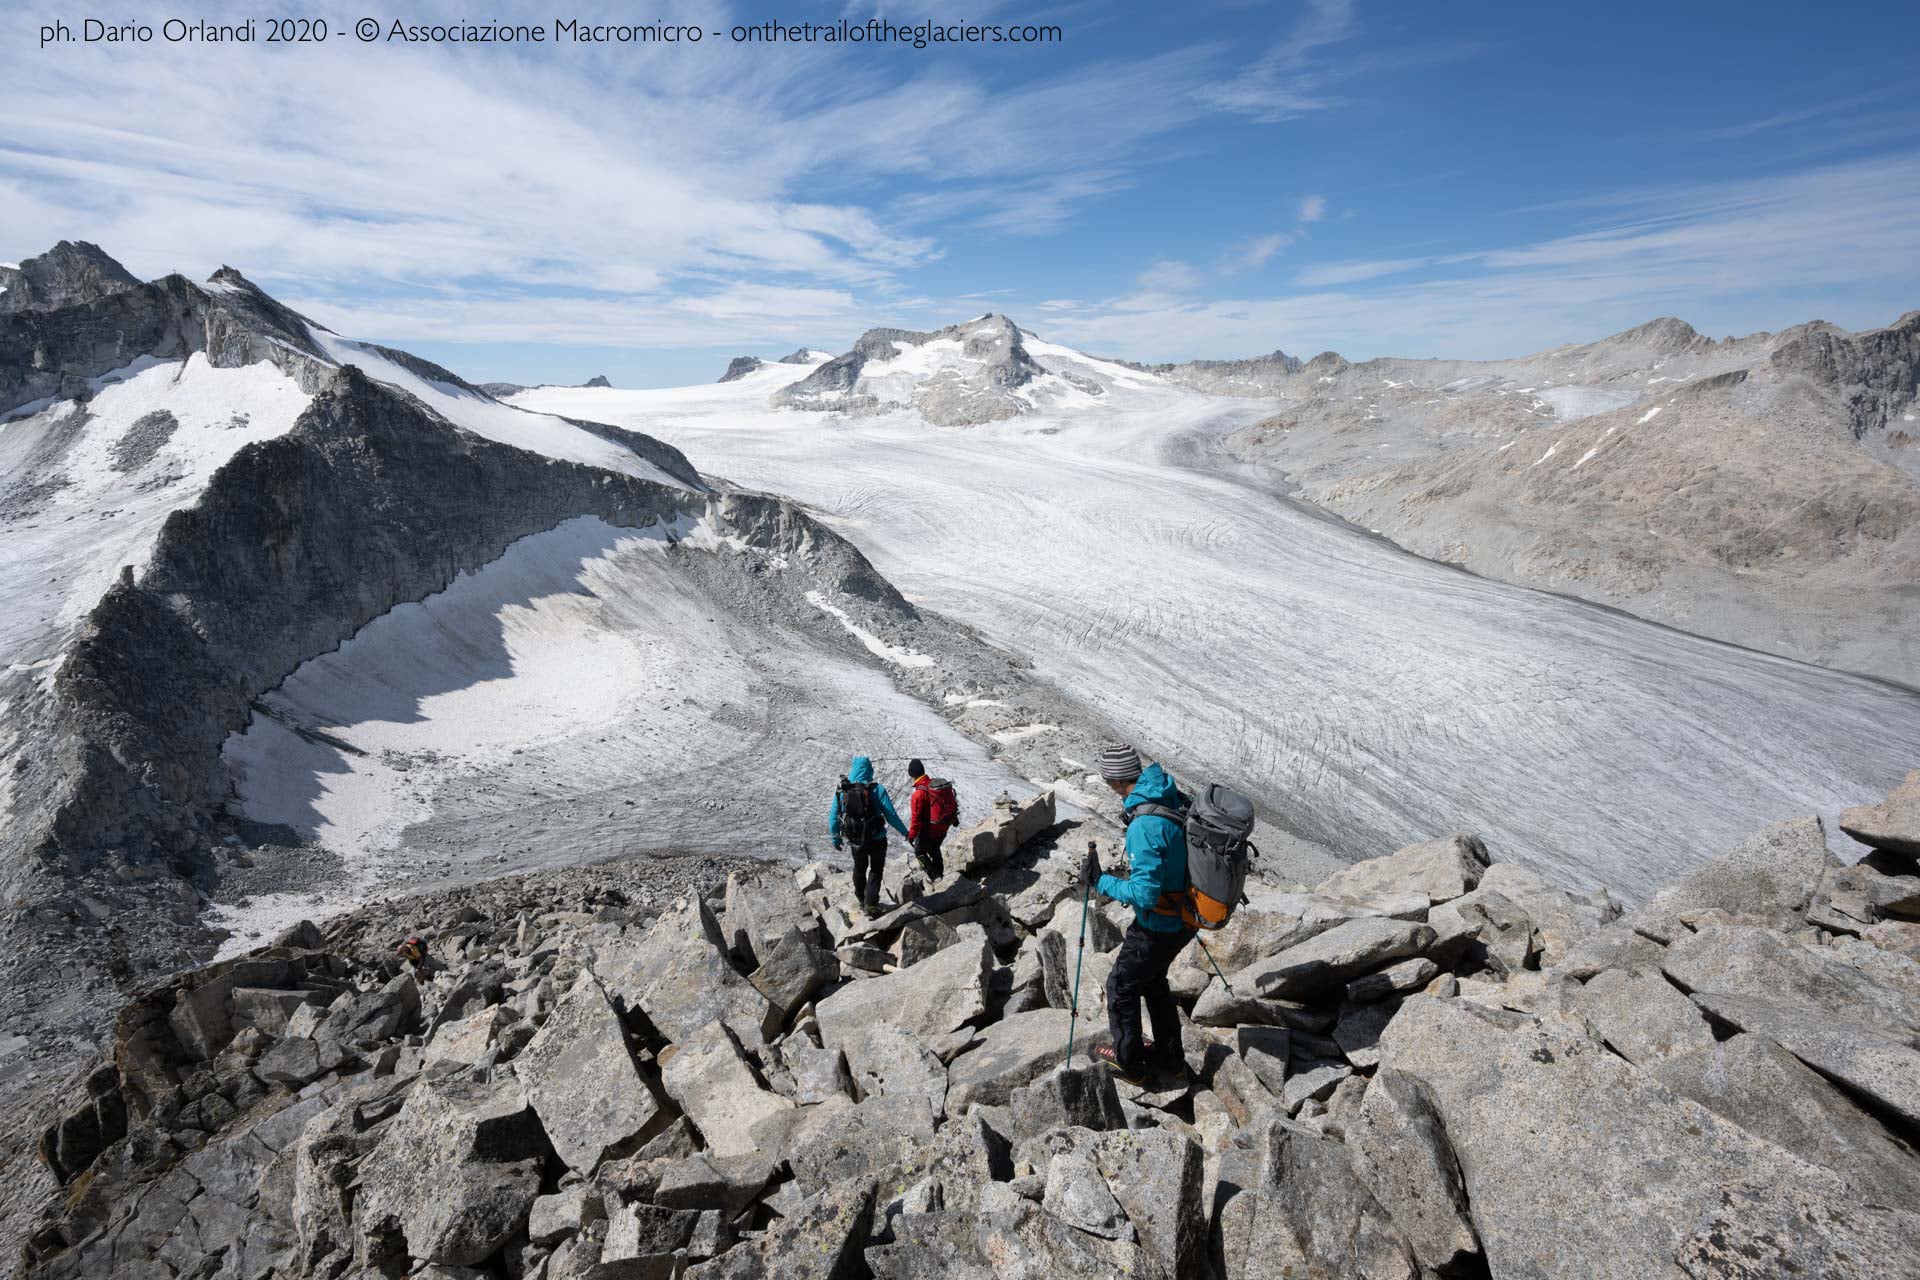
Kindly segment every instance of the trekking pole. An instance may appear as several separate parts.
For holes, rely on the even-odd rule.
[[[1073,1055],[1074,1035],[1077,1022],[1078,993],[1084,958],[1087,913],[1090,896],[1091,882],[1083,877],[1083,900],[1079,931],[1075,976],[1070,1012],[1069,1035],[1066,1048],[1066,1064],[1070,1069]],[[1089,854],[1094,853],[1097,842],[1089,840]]]
[[[1206,955],[1216,975],[1222,982],[1229,996],[1235,994],[1230,982],[1226,979],[1203,939],[1196,935],[1195,940]]]

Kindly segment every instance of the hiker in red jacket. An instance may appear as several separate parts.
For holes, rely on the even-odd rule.
[[[923,761],[917,758],[908,761],[908,770],[912,783],[909,807],[909,839],[914,853],[933,880],[937,880],[945,873],[941,848],[948,833],[957,822],[957,801],[951,782],[928,777]]]

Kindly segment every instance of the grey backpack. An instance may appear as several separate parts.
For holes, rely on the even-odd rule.
[[[1196,793],[1184,811],[1150,804],[1134,806],[1133,816],[1151,815],[1167,818],[1182,826],[1187,841],[1188,881],[1186,889],[1163,893],[1154,911],[1179,916],[1187,927],[1213,931],[1224,926],[1245,898],[1244,887],[1251,861],[1259,852],[1250,839],[1255,821],[1254,807],[1247,798],[1220,784],[1207,784]]]

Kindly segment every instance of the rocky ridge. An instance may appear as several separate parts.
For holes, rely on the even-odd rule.
[[[504,400],[514,395],[536,388],[521,384],[500,381],[475,384],[478,390],[496,399]],[[613,385],[605,375],[597,375],[578,385],[582,388],[609,388]],[[555,384],[537,384],[538,388]]]
[[[1020,329],[1004,316],[989,314],[970,322],[928,332],[883,328],[866,331],[850,351],[818,366],[811,374],[774,392],[769,401],[775,406],[868,415],[909,404],[933,424],[953,426],[977,425],[1016,416],[1032,408],[1021,392],[1048,374],[1026,350]]]
[[[1920,406],[1920,312],[1880,329],[1851,333],[1817,321],[1779,332],[1713,340],[1668,317],[1594,343],[1503,361],[1340,360],[1321,357],[1273,386],[1279,411],[1227,441],[1234,454],[1280,471],[1298,495],[1426,557],[1459,564],[1477,573],[1600,601],[1704,635],[1912,684],[1920,675],[1912,622],[1920,595],[1920,455],[1912,448]]]
[[[146,991],[122,1012],[112,1059],[88,1073],[40,1146],[63,1183],[30,1247],[34,1277],[313,1276],[1042,1276],[1663,1277],[1920,1275],[1920,864],[1920,771],[1883,803],[1848,812],[1843,825],[1877,851],[1857,867],[1837,862],[1815,817],[1772,825],[1627,914],[1602,892],[1566,892],[1456,834],[1349,867],[1309,890],[1259,886],[1231,924],[1175,964],[1187,1078],[1130,1086],[1087,1064],[1125,911],[1092,911],[1073,1024],[1079,908],[1072,850],[1046,796],[955,835],[949,876],[931,885],[896,857],[885,915],[860,918],[843,870],[741,866],[674,901],[646,889],[657,863],[567,870],[368,910]],[[415,969],[393,959],[396,936],[426,926],[433,960]]]
[[[62,240],[49,252],[12,265],[0,265],[0,313],[53,309],[87,302],[138,287],[140,282],[95,244]]]
[[[1289,378],[1306,367],[1299,358],[1277,349],[1266,355],[1243,359],[1223,360],[1201,359],[1178,363],[1151,364],[1128,361],[1117,362],[1138,371],[1155,375],[1177,384],[1213,394],[1264,398],[1276,394]]]

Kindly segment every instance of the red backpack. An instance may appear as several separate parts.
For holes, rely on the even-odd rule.
[[[958,816],[957,798],[951,782],[945,779],[929,778],[927,783],[928,795],[928,824],[935,828],[949,828],[957,822]]]

